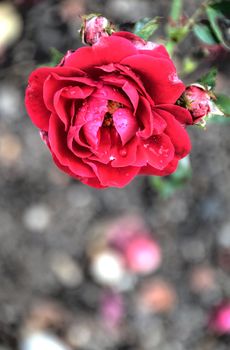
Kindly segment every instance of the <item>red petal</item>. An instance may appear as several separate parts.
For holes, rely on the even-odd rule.
[[[169,58],[169,55],[166,49],[163,45],[161,45],[148,41],[146,41],[133,33],[121,31],[122,32],[119,32],[113,33],[113,36],[117,36],[125,38],[132,42],[134,46],[138,49],[140,54],[141,53],[148,54],[154,57],[165,57]]]
[[[177,169],[178,164],[178,160],[176,157],[162,170],[157,169],[149,165],[142,167],[139,173],[141,175],[148,175],[163,176],[167,176],[171,174]]]
[[[166,127],[166,122],[153,110],[146,98],[142,97],[140,97],[140,101],[137,112],[137,116],[139,120],[139,124],[143,127],[142,128],[139,132],[138,130],[138,135],[146,139],[153,135],[155,135],[163,133],[163,132]]]
[[[152,56],[152,57],[167,58],[169,59],[170,57],[166,49],[163,45],[160,45],[156,44],[151,50],[151,45],[146,45],[146,47],[144,47],[140,50],[139,48],[141,54],[144,54]]]
[[[71,87],[66,87],[62,89],[62,95],[64,98],[71,99],[84,99],[90,96],[94,89],[93,87],[86,86],[82,87],[75,86]]]
[[[92,97],[91,97],[88,102],[87,107],[87,111],[85,115],[86,122],[84,126],[83,127],[84,134],[88,142],[91,146],[95,146],[99,144],[98,135],[98,131],[102,124],[104,119],[105,114],[107,111],[107,100],[105,99],[99,99]]]
[[[78,73],[82,71],[80,71],[63,67],[59,67],[59,70],[63,70],[59,72],[60,76],[54,72],[48,76],[44,84],[44,92],[43,92],[45,104],[50,111],[54,111],[53,104],[53,102],[54,94],[58,91],[64,88],[67,88],[72,87],[78,85],[88,87],[88,88],[93,90],[93,88],[98,84],[91,79],[83,76],[82,75],[86,73]],[[73,74],[70,76],[65,76],[68,74]],[[81,74],[78,78],[77,74]],[[74,96],[73,94],[73,98],[75,98]]]
[[[101,185],[98,179],[99,178],[93,177],[89,178],[85,177],[81,177],[76,175],[67,167],[62,165],[58,160],[54,154],[52,154],[53,158],[54,161],[58,168],[70,176],[76,179],[89,186],[96,188],[106,188],[106,186]]]
[[[76,156],[80,158],[84,158],[89,157],[92,153],[89,149],[89,148],[84,147],[78,144],[77,143],[74,138],[75,137],[75,133],[72,131],[75,129],[71,128],[70,129],[67,135],[67,143],[68,147]]]
[[[92,150],[93,154],[91,155],[90,160],[93,160],[101,162],[105,164],[109,163],[111,154],[110,152],[111,146],[111,134],[110,129],[105,127],[101,127],[98,132],[98,143],[97,147],[93,147]]]
[[[49,68],[39,68],[32,72],[29,78],[29,83],[27,89],[26,88],[25,104],[27,111],[33,123],[39,128],[46,131],[48,130],[49,121],[50,115],[50,111],[46,107],[44,103],[43,96],[43,88],[44,82],[47,77],[50,73],[51,69]]]
[[[108,84],[109,83],[115,86],[121,87],[122,89],[128,97],[132,104],[134,109],[134,112],[136,112],[139,100],[139,95],[134,84],[126,79],[122,77],[114,75],[109,75],[101,77],[102,80]]]
[[[162,58],[154,58],[148,55],[143,54],[139,54],[134,56],[125,58],[121,63],[129,66],[140,74],[142,80],[145,87],[150,94],[152,98],[156,104],[171,103],[175,103],[178,98],[180,97],[184,90],[184,85],[178,78],[176,74],[176,70],[174,64],[170,59]]]
[[[136,133],[138,129],[138,126],[136,118],[129,109],[125,108],[118,108],[113,114],[113,119],[115,127],[121,138],[122,142],[123,145],[127,143]]]
[[[61,90],[57,92],[56,92],[53,99],[54,99],[54,105],[55,111],[56,113],[64,124],[65,125],[65,129],[66,131],[71,121],[71,117],[73,117],[70,113],[72,105],[72,101],[65,100],[62,96],[62,90]]]
[[[137,166],[136,165],[136,153],[138,142],[137,138],[135,137],[129,142],[124,146],[118,145],[114,146],[111,151],[111,155],[112,153],[114,158],[111,163],[112,167],[125,167],[131,165]]]
[[[95,97],[101,99],[105,99],[118,102],[130,108],[132,107],[132,106],[128,98],[124,97],[124,95],[116,89],[109,86],[104,85],[102,88],[96,90],[92,95],[92,97]]]
[[[144,96],[145,96],[151,105],[154,105],[154,103],[152,99],[148,93],[147,93],[142,81],[138,75],[127,66],[119,64],[116,64],[117,69],[119,69],[120,73],[125,77],[126,81],[128,77],[129,81],[131,79],[135,84],[136,89]]]
[[[136,176],[139,171],[139,167],[135,167],[131,166],[119,168],[114,168],[100,163],[92,162],[87,162],[92,167],[96,174],[100,182],[103,186],[114,187],[122,188],[132,181],[132,179]]]
[[[186,109],[176,105],[171,105],[171,104],[169,105],[161,105],[157,107],[164,110],[165,110],[172,114],[182,125],[191,125],[193,124],[193,120],[191,115],[189,111]]]
[[[182,158],[184,157],[190,152],[191,148],[191,144],[189,136],[187,132],[181,124],[176,120],[172,114],[166,111],[158,109],[158,113],[164,118],[167,123],[167,128],[165,129],[165,133],[169,136],[174,146],[177,157]]]
[[[119,62],[126,57],[137,54],[137,51],[133,45],[126,39],[120,37],[112,36],[107,37],[101,37],[97,43],[91,47],[83,47],[78,49],[64,61],[64,66],[70,66],[82,69],[87,69],[85,68],[92,67],[113,63]]]
[[[80,181],[85,184],[92,187],[97,188],[104,189],[108,187],[109,186],[104,186],[102,185],[97,177],[93,177],[95,178],[81,178]]]
[[[163,134],[161,135],[154,136],[146,140],[145,139],[143,146],[145,149],[145,153],[148,164],[149,164],[153,167],[161,170],[165,168],[173,158],[174,156],[174,148],[172,143],[170,139],[167,135]]]
[[[34,124],[39,128],[46,131],[48,130],[49,119],[50,115],[50,111],[47,110],[48,106],[47,107],[46,102],[47,96],[50,96],[50,91],[45,88],[47,78],[54,72],[59,73],[63,75],[67,75],[71,76],[76,75],[84,75],[85,73],[79,70],[66,68],[62,67],[44,67],[36,69],[32,72],[29,78],[29,82],[28,86],[26,90],[25,103],[27,111]],[[53,92],[51,98],[53,101]],[[54,90],[55,92],[58,90]]]
[[[71,172],[78,176],[82,176],[91,177],[95,176],[93,170],[86,164],[84,164],[82,160],[73,155],[67,146],[67,136],[63,129],[63,125],[59,118],[53,114],[52,114],[50,118],[49,127],[49,137],[50,147],[53,153],[62,165],[69,168]]]
[[[144,138],[150,138],[148,137],[152,136],[153,130],[153,116],[151,107],[149,103],[146,99],[146,98],[140,96],[140,101],[137,112],[137,116],[139,121],[139,123],[141,126],[141,130],[138,131],[138,136],[140,136]]]

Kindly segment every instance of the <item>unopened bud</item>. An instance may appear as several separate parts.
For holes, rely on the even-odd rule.
[[[183,95],[184,100],[185,102],[185,106],[190,112],[193,118],[194,123],[195,123],[199,122],[202,118],[206,117],[211,112],[212,106],[211,98],[209,94],[203,86],[198,84],[194,84],[187,87]]]
[[[98,41],[101,37],[105,37],[110,36],[114,31],[115,33],[115,27],[109,20],[102,16],[94,14],[92,14],[87,16],[83,16],[83,24],[80,31],[81,36],[83,44],[93,45],[98,42]]]

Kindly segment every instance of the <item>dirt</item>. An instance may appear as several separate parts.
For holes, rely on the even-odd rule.
[[[51,45],[63,52],[70,48],[77,48],[81,44],[77,37],[77,26],[71,17],[73,9],[78,13],[91,12],[101,12],[121,23],[134,21],[140,17],[156,15],[167,16],[170,1],[123,1],[74,1],[31,1],[29,5],[18,3],[16,8],[23,20],[23,31],[19,39],[1,56],[0,79],[0,138],[9,144],[0,153],[0,282],[0,350],[18,349],[22,330],[30,320],[28,314],[37,302],[50,304],[57,303],[60,308],[57,314],[68,314],[69,319],[59,327],[55,320],[52,331],[71,343],[68,331],[74,326],[79,335],[88,331],[88,340],[79,340],[80,345],[72,348],[93,349],[192,350],[229,350],[229,336],[215,336],[207,327],[209,315],[213,307],[225,298],[229,297],[230,285],[229,275],[230,257],[229,237],[230,233],[230,156],[229,125],[211,125],[204,131],[196,127],[189,130],[193,146],[191,154],[192,177],[185,186],[175,192],[170,198],[162,199],[145,176],[137,178],[124,189],[114,189],[98,190],[87,187],[63,174],[53,165],[50,155],[26,114],[23,100],[28,74],[38,65],[48,62]],[[137,282],[130,290],[123,292],[125,314],[121,327],[107,332],[99,316],[100,295],[107,289],[96,283],[90,273],[89,248],[97,237],[98,232],[103,235],[105,224],[125,215],[141,216],[162,248],[163,261],[159,270],[151,275],[138,278]],[[172,286],[177,300],[164,312],[144,311],[139,301],[142,284],[160,277]],[[57,254],[67,257],[64,261],[68,265],[70,257],[80,272],[79,281],[71,285],[72,279],[64,280],[59,276],[62,265],[53,268],[52,261]],[[199,290],[199,284],[195,287],[191,276],[206,266],[213,277],[208,288]],[[216,87],[222,92],[228,93],[230,88],[227,76],[229,72],[229,59],[224,59]],[[187,1],[186,11],[189,15],[198,2]],[[206,60],[201,66],[203,72],[211,62]]]

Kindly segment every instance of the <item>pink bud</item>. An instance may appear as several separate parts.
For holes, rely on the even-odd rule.
[[[106,37],[110,35],[114,32],[114,27],[110,21],[104,17],[102,16],[94,15],[91,15],[87,16],[83,16],[83,24],[81,30],[81,34],[83,43],[90,45],[92,45],[96,44],[101,37]]]
[[[205,89],[201,86],[192,85],[188,87],[187,87],[183,95],[183,97],[185,101],[186,106],[190,112],[193,118],[194,123],[196,123],[200,121],[200,119],[208,115],[211,111],[211,99],[209,95]]]
[[[217,306],[210,318],[209,326],[211,330],[220,335],[225,334],[230,334],[230,301],[226,301],[228,302],[224,302]]]
[[[156,270],[160,266],[161,260],[161,251],[159,245],[148,236],[134,236],[127,245],[124,254],[128,268],[132,271],[136,273],[145,274],[150,273]]]

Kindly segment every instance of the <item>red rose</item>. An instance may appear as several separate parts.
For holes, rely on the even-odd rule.
[[[105,188],[110,186],[119,187],[126,186],[137,174],[168,175],[176,169],[178,161],[189,153],[191,147],[189,137],[184,126],[192,123],[191,115],[187,110],[174,104],[186,88],[178,78],[175,67],[163,46],[149,43],[130,33],[119,32],[107,37],[101,37],[98,42],[91,47],[82,47],[71,53],[69,51],[59,66],[38,68],[30,75],[25,102],[28,113],[34,124],[40,129],[45,140],[58,167],[70,175],[88,185],[99,188]]]

